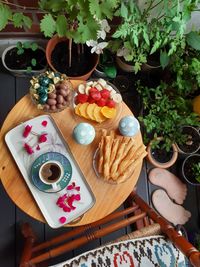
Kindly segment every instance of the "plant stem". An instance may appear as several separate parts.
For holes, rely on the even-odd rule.
[[[69,48],[68,46],[69,52],[69,68],[71,68],[71,60],[72,46],[72,38],[70,38],[69,41]]]
[[[27,10],[33,10],[31,9],[35,10],[39,10],[38,9],[37,7],[28,7],[16,4],[10,2],[5,0],[6,1],[0,0],[0,3],[5,4],[12,6],[17,7],[21,9],[25,10],[29,9]]]

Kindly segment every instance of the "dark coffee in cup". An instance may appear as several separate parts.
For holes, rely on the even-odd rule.
[[[53,162],[49,163],[48,163],[44,165],[43,166],[41,170],[41,175],[44,180],[49,183],[55,183],[58,179],[59,181],[59,179],[61,175],[61,169],[59,165]]]

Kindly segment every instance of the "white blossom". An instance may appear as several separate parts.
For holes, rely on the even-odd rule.
[[[128,55],[130,52],[131,51],[127,48],[123,47],[119,49],[118,48],[117,55],[117,56],[122,57],[123,55],[123,57]]]
[[[93,46],[91,50],[91,54],[92,53],[96,52],[94,53],[99,54],[103,53],[103,49],[108,45],[108,42],[100,42],[102,43],[97,43],[97,45]]]

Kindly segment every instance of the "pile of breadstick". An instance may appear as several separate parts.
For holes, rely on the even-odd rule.
[[[102,130],[102,136],[99,145],[99,151],[98,160],[97,164],[98,172],[103,179],[109,182],[120,183],[126,180],[134,171],[136,167],[143,159],[147,154],[145,147],[143,143],[139,144],[136,142],[134,138],[117,135],[112,130],[108,135],[106,130]]]

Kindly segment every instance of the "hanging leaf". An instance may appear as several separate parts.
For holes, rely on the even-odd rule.
[[[23,13],[19,12],[20,13],[16,13],[14,14],[12,20],[13,18],[13,21],[14,27],[18,28],[22,28],[23,24]]]
[[[46,14],[43,18],[40,23],[40,28],[43,33],[44,33],[45,37],[52,37],[54,33],[56,30],[56,23],[51,14]]]
[[[166,51],[161,51],[160,54],[160,62],[163,69],[168,65],[169,61],[169,57]]]
[[[67,32],[67,20],[65,16],[63,15],[58,15],[56,22],[56,30],[58,34],[59,38],[60,37],[66,36]]]
[[[122,17],[126,19],[128,18],[128,10],[126,6],[125,6],[123,2],[121,4],[121,8],[120,12]]]
[[[32,24],[32,19],[31,21],[30,17],[23,15],[23,21],[24,25],[28,28],[31,28]]]
[[[200,35],[196,32],[193,31],[191,32],[190,33],[186,35],[186,41],[188,44],[189,45],[193,48],[200,51]]]
[[[9,19],[11,19],[12,15],[12,13],[10,9],[7,5],[0,4],[0,31],[5,28],[5,27],[7,24]]]

